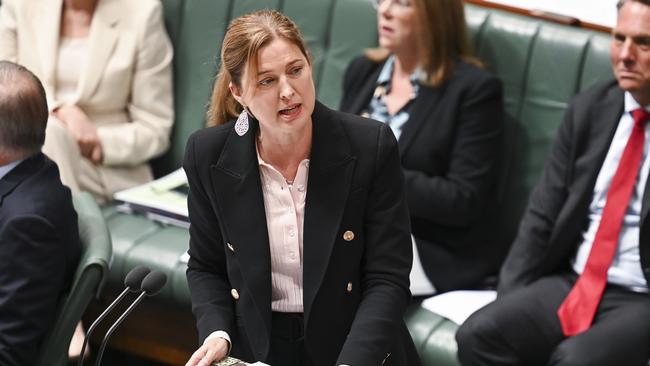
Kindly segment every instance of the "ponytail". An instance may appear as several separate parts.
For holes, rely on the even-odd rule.
[[[221,67],[214,85],[210,105],[206,117],[208,126],[215,126],[223,124],[237,117],[241,112],[243,110],[241,106],[232,95],[229,89],[231,78],[229,74],[222,63]]]

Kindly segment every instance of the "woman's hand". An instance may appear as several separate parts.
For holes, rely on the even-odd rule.
[[[210,366],[212,362],[219,361],[226,357],[229,350],[229,345],[228,341],[220,337],[216,337],[206,340],[202,346],[191,356],[185,366]]]
[[[101,163],[103,157],[101,144],[96,128],[85,113],[77,105],[63,105],[51,113],[57,118],[66,126],[71,135],[78,144],[82,155],[88,159],[95,163]]]

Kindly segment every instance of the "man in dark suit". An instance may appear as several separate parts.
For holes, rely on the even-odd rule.
[[[77,217],[72,205],[70,191],[60,183],[57,166],[40,152],[44,139],[48,113],[45,93],[39,80],[29,71],[23,67],[7,61],[0,61],[0,366],[33,365],[45,335],[53,323],[62,295],[69,285],[80,254],[81,244],[78,236]]]
[[[650,0],[620,0],[618,6],[618,20],[612,37],[611,58],[616,81],[598,85],[579,95],[570,104],[541,179],[531,198],[512,249],[502,269],[498,300],[471,316],[458,332],[459,358],[463,365],[647,365],[650,357],[650,296],[647,289],[650,276],[650,225],[647,221],[650,199],[647,182],[650,165],[648,154],[650,95]]]

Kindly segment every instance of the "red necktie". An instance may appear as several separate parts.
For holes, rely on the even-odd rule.
[[[634,126],[608,191],[605,205],[597,232],[583,272],[577,280],[574,286],[557,311],[564,335],[571,336],[584,332],[590,327],[607,282],[607,273],[615,254],[623,219],[636,181],[643,150],[645,135],[644,130],[645,124],[650,118],[650,113],[644,109],[637,109],[632,112],[634,120]]]

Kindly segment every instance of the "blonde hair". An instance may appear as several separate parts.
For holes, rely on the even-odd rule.
[[[418,35],[415,47],[420,50],[426,50],[420,54],[419,64],[426,76],[423,82],[432,86],[438,86],[452,75],[455,62],[460,59],[482,67],[481,62],[473,56],[473,51],[468,35],[463,4],[462,0],[410,0],[415,12],[415,21],[416,31]],[[366,56],[376,62],[383,62],[389,55],[389,51],[382,48],[366,50]]]
[[[207,114],[207,124],[210,126],[223,124],[237,117],[243,109],[230,92],[228,85],[232,82],[237,88],[242,89],[242,78],[245,70],[257,70],[257,55],[260,49],[269,44],[272,40],[280,38],[288,41],[297,46],[311,65],[311,57],[302,35],[294,22],[286,16],[275,10],[261,10],[238,17],[231,22],[224,37],[221,50],[221,65],[214,85],[209,108]]]

